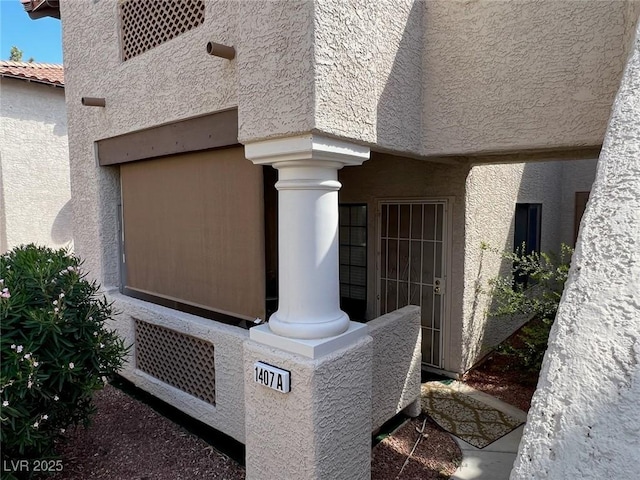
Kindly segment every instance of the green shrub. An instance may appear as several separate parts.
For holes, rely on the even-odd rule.
[[[568,274],[573,248],[563,244],[559,255],[533,252],[529,254],[513,253],[504,253],[502,257],[511,262],[511,269],[509,273],[490,280],[492,298],[493,302],[489,312],[489,317],[502,318],[525,317],[532,320],[521,329],[515,341],[500,346],[499,352],[514,357],[520,366],[529,371],[536,371],[540,369],[547,346],[550,329],[555,319],[561,297]]]
[[[123,343],[114,332],[105,329],[105,323],[113,314],[112,305],[98,295],[98,285],[85,279],[80,260],[64,251],[28,245],[16,248],[0,257],[0,323],[2,331],[0,344],[1,354],[0,379],[2,464],[12,459],[42,458],[53,454],[54,441],[71,426],[82,424],[87,425],[93,411],[92,396],[122,365],[126,349]]]

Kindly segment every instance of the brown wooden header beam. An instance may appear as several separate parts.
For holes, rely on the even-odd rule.
[[[169,155],[226,147],[238,144],[238,115],[237,108],[159,126],[97,141],[97,148],[99,165],[104,166],[124,163]]]

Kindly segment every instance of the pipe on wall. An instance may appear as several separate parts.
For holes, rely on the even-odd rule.
[[[82,97],[81,99],[82,105],[86,106],[105,107],[106,103],[105,98],[89,97]]]
[[[231,60],[235,58],[235,48],[232,46],[228,46],[213,42],[208,42],[206,48],[208,54],[210,55],[219,57]]]

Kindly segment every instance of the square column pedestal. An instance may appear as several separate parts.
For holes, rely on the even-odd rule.
[[[295,353],[254,340],[245,341],[244,352],[245,376],[246,474],[248,480],[345,480],[370,479],[371,445],[372,339],[367,334],[367,326],[351,322],[343,340],[339,336],[311,342],[318,356]],[[254,368],[255,362],[261,362],[290,372],[290,392],[282,393],[256,382]],[[309,341],[302,341],[301,348],[308,353]],[[297,350],[288,345],[287,350]]]

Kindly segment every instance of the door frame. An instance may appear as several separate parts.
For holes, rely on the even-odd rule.
[[[380,198],[375,198],[375,213],[376,219],[374,229],[376,254],[374,291],[375,307],[375,316],[380,317],[380,307],[381,281],[380,277],[381,267],[381,224],[382,204],[389,204],[443,204],[444,216],[443,237],[443,260],[445,264],[443,269],[445,289],[442,315],[440,353],[441,369],[421,362],[424,368],[446,371],[449,364],[449,360],[451,332],[451,322],[450,317],[452,296],[451,291],[452,277],[451,272],[452,256],[453,210],[455,203],[455,197],[449,196],[437,196],[433,197],[406,197],[400,198],[396,197]]]

